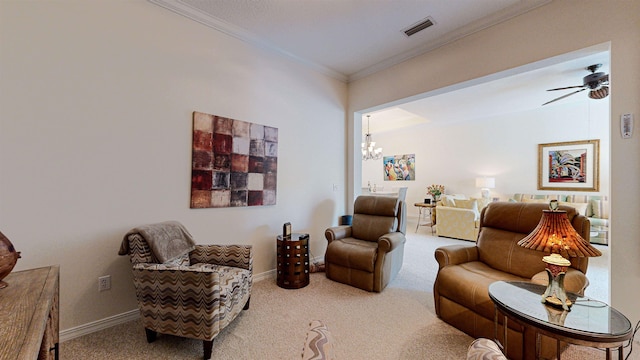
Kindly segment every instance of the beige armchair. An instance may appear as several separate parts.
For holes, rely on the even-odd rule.
[[[157,333],[202,340],[205,360],[211,357],[213,341],[216,336],[239,315],[243,309],[248,309],[252,284],[252,261],[251,246],[241,245],[196,245],[187,230],[179,222],[164,222],[135,228],[125,235],[119,252],[120,256],[129,254],[133,269],[134,284],[143,325],[145,329],[148,342],[154,342]]]
[[[436,233],[438,236],[454,238],[473,241],[477,240],[480,222],[480,213],[485,206],[489,203],[489,199],[479,198],[472,198],[468,199],[463,196],[444,195],[438,205],[435,212],[436,216],[435,222],[436,226]]]
[[[393,280],[402,267],[406,228],[406,203],[397,198],[377,196],[359,196],[354,203],[354,214],[351,226],[346,225],[329,228],[325,232],[325,236],[328,241],[327,249],[325,255],[325,268],[326,276],[330,279],[368,291],[380,292]]]

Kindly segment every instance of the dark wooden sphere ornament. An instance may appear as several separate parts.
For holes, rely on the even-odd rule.
[[[8,286],[6,282],[2,281],[13,269],[16,263],[18,258],[20,258],[20,252],[16,252],[14,246],[4,234],[0,231],[0,290]]]

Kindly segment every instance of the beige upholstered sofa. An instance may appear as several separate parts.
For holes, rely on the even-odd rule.
[[[548,209],[548,204],[536,203],[492,202],[484,208],[481,214],[479,236],[476,244],[456,245],[439,247],[434,254],[439,266],[434,286],[434,300],[436,314],[443,320],[473,337],[494,338],[494,305],[488,294],[488,286],[495,281],[531,281],[545,285],[548,280],[542,260],[544,253],[519,247],[516,243],[530,233],[539,223],[543,210]],[[564,281],[567,291],[582,294],[588,283],[586,276],[588,258],[571,258],[571,267],[568,268]],[[509,323],[509,327],[507,356],[512,360],[521,359],[524,328],[514,323]],[[577,214],[574,208],[560,205],[560,210],[566,210],[569,219],[575,229],[585,240],[589,240],[589,221],[585,216]],[[555,343],[547,338],[543,343],[543,355],[555,352]],[[528,349],[535,349],[535,335],[525,339]],[[505,333],[500,328],[498,334]]]
[[[581,214],[589,218],[591,226],[590,236],[590,242],[598,244],[608,244],[609,212],[609,204],[607,196],[597,195],[580,195],[558,194],[547,195],[535,194],[527,194],[515,193],[510,201],[523,202],[542,202],[547,203],[552,199],[558,200],[561,205],[565,205],[573,207]]]
[[[443,195],[437,205],[435,212],[436,233],[438,236],[454,238],[473,241],[476,241],[479,228],[480,213],[485,206],[489,203],[489,199],[477,198],[467,198],[463,195]]]

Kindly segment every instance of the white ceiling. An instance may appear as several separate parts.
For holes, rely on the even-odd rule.
[[[343,80],[353,80],[438,47],[546,4],[552,0],[148,0],[154,3],[228,34],[298,60]],[[427,18],[433,19],[434,25],[410,37],[405,36],[403,30]]]
[[[527,12],[553,0],[148,0],[154,3],[210,27],[267,50],[295,60],[342,81],[352,81],[429,51],[483,29]],[[582,77],[588,74],[584,67],[597,63],[604,64],[600,71],[609,73],[607,47],[597,46],[578,54],[572,54],[452,87],[405,104],[367,110],[371,117],[371,132],[377,132],[427,122],[452,122],[475,119],[539,108],[541,104],[572,91],[547,92],[545,89],[582,84]],[[409,37],[402,31],[428,17],[434,21],[435,25]],[[586,91],[547,106],[583,101],[587,99]]]
[[[425,94],[423,98],[416,100],[365,112],[365,116],[370,114],[371,133],[382,132],[425,123],[448,124],[466,121],[475,121],[496,116],[540,109],[544,103],[577,90],[573,89],[557,91],[547,91],[547,89],[583,85],[583,77],[590,73],[585,67],[595,64],[603,64],[598,72],[609,73],[609,54],[607,47],[603,45],[523,67],[519,69],[513,69],[506,74],[496,74],[487,79],[477,79],[469,84],[459,84],[449,89],[441,89],[435,94]],[[550,108],[557,106],[581,106],[589,101],[608,102],[610,97],[599,100],[588,99],[587,90],[544,106]],[[366,122],[363,122],[365,130]]]

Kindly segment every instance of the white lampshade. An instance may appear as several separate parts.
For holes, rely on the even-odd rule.
[[[490,189],[495,188],[495,178],[489,177],[483,177],[481,178],[477,178],[475,179],[475,183],[477,188]]]

